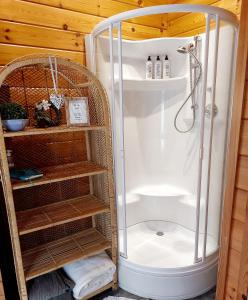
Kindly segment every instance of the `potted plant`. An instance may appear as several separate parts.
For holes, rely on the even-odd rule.
[[[19,104],[12,102],[8,102],[10,103],[5,103],[1,105],[0,106],[0,111],[2,122],[5,128],[10,131],[19,131],[24,129],[28,122],[27,113],[27,112],[24,107],[23,107]]]

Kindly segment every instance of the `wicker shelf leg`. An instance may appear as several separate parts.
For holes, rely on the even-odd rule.
[[[114,186],[113,173],[113,164],[112,153],[108,153],[107,160],[108,158],[108,174],[107,172],[108,180],[109,193],[110,201],[111,218],[111,222],[112,248],[112,259],[118,270],[118,248],[117,227],[117,217],[116,208],[115,195],[116,195]],[[108,149],[112,149],[112,141],[111,132],[106,130],[105,134],[106,136],[106,148]],[[118,288],[118,271],[116,271],[116,272],[113,279],[113,287],[112,287],[114,290]],[[110,128],[110,124],[108,124],[109,126]]]
[[[1,173],[1,177],[5,199],[8,217],[11,236],[12,245],[16,271],[17,275],[17,281],[21,300],[28,300],[25,278],[21,253],[20,243],[17,224],[13,196],[12,189],[10,179],[8,163],[7,159],[5,143],[4,139],[2,126],[0,126],[0,149],[1,149],[0,153]],[[1,118],[0,121],[1,124]]]
[[[85,132],[86,143],[87,159],[89,161],[91,161],[91,150],[90,146],[89,133],[87,132]],[[94,195],[93,182],[91,175],[89,178],[90,190],[90,194]],[[96,223],[95,216],[92,216],[92,225],[95,229],[96,226]]]

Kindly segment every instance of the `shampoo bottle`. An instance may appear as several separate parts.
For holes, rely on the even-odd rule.
[[[151,55],[150,57],[149,55],[146,63],[146,79],[152,79],[153,71],[153,64],[151,59]]]
[[[164,79],[169,78],[170,78],[170,63],[167,55],[166,55],[164,60],[163,63],[163,77]]]
[[[159,56],[158,55],[155,63],[155,79],[161,79],[162,77],[162,64]]]

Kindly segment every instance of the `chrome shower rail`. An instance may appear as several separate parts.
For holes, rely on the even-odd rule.
[[[142,17],[142,16],[158,14],[171,13],[201,13],[211,15],[218,15],[220,19],[226,22],[231,24],[237,28],[239,23],[237,17],[232,13],[224,9],[217,7],[205,5],[170,4],[172,5],[161,5],[155,6],[136,9],[118,14],[111,17],[103,21],[96,25],[91,34],[95,37],[100,34],[107,29],[110,24],[117,24],[132,18]]]
[[[206,258],[208,215],[209,199],[211,164],[211,157],[213,133],[213,119],[214,117],[213,110],[215,102],[216,92],[217,62],[219,43],[219,38],[220,22],[223,21],[233,26],[236,41],[238,30],[238,19],[234,14],[224,9],[218,7],[203,5],[195,5],[174,4],[170,5],[162,5],[137,9],[121,13],[111,17],[99,23],[93,30],[90,36],[91,49],[93,49],[90,59],[90,66],[92,71],[96,73],[96,38],[107,30],[109,34],[111,86],[111,105],[113,132],[114,158],[121,157],[122,181],[121,187],[116,194],[121,193],[122,205],[122,212],[120,217],[123,223],[123,249],[120,250],[120,255],[126,258],[128,257],[127,244],[126,205],[125,155],[124,134],[124,107],[123,84],[122,53],[122,22],[134,18],[150,15],[169,13],[201,13],[205,15],[205,48],[203,64],[204,69],[203,74],[203,80],[200,119],[200,139],[197,186],[196,207],[196,223],[195,240],[194,263],[203,262]],[[205,197],[204,225],[202,255],[199,255],[200,213],[202,190],[202,178],[204,149],[205,127],[205,111],[207,87],[209,52],[210,25],[212,21],[215,26],[214,59],[214,65],[212,73],[213,79],[211,83],[212,88],[211,101],[211,112],[209,144],[207,160],[208,164],[207,169],[207,191]],[[115,91],[115,82],[113,40],[113,29],[117,28],[117,42],[118,48],[117,52],[118,58],[118,85],[119,89],[118,94],[120,106],[120,146],[118,150],[116,140],[117,136],[115,114],[116,109],[115,104],[116,100]],[[228,100],[228,108],[232,105],[233,90],[230,88]],[[233,70],[235,67],[235,59],[233,59]],[[237,51],[233,45],[233,52]],[[225,141],[225,148],[227,143],[227,138]],[[115,159],[115,169],[117,163]],[[116,170],[114,174],[119,174]]]

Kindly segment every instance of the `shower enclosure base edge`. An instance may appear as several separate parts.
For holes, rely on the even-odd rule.
[[[189,268],[179,268],[174,270],[172,275],[169,269],[158,269],[157,274],[154,269],[150,271],[148,267],[143,269],[139,266],[136,266],[120,256],[119,263],[119,286],[126,291],[141,297],[159,300],[177,300],[193,298],[203,294],[215,286],[216,282],[218,256],[218,252],[210,257],[203,263],[192,266],[192,270],[189,271]]]

